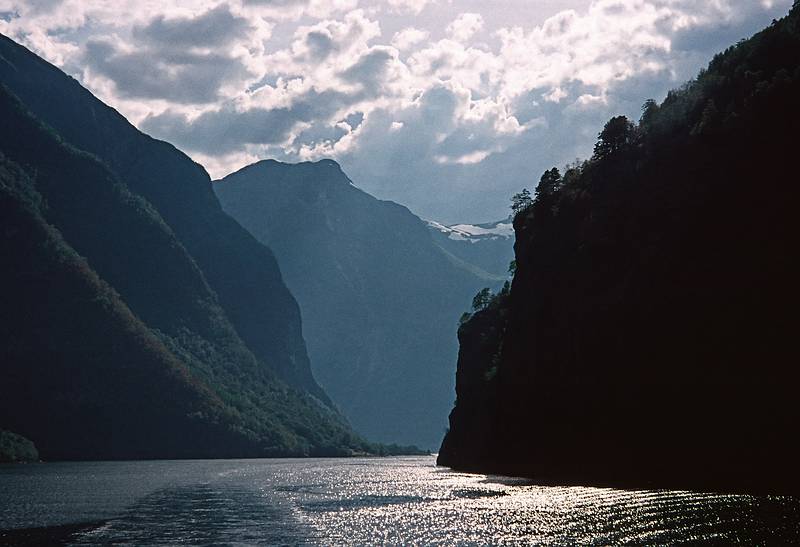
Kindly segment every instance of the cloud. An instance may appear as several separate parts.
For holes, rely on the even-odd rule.
[[[254,27],[250,20],[243,16],[234,14],[226,4],[222,4],[197,16],[185,15],[170,17],[163,15],[158,15],[143,25],[137,25],[133,27],[133,35],[139,43],[166,47],[171,49],[176,48],[200,48],[207,49],[230,45],[253,31]]]
[[[331,33],[328,29],[315,29],[307,33],[304,37],[302,44],[310,60],[318,61],[323,60],[338,48]]]
[[[475,13],[462,13],[452,22],[447,26],[446,31],[449,36],[456,41],[463,42],[467,41],[483,28],[484,21],[482,15]]]
[[[346,119],[340,118],[334,119],[335,115],[358,101],[363,93],[351,95],[332,89],[323,91],[310,89],[292,98],[291,103],[269,107],[253,107],[245,102],[228,103],[220,109],[205,111],[196,117],[171,110],[146,117],[140,124],[142,130],[175,143],[188,150],[211,155],[215,153],[227,154],[250,145],[271,145],[300,146],[294,141],[304,130],[307,136],[313,134],[309,129],[332,126]],[[346,117],[353,124],[359,123],[359,113],[353,113]]]
[[[386,99],[398,95],[399,91],[392,85],[403,79],[407,72],[406,68],[398,58],[398,52],[394,47],[376,46],[365,52],[350,66],[339,74],[344,81],[357,85],[365,94],[365,99],[380,96]]]
[[[428,4],[432,3],[431,0],[385,0],[392,11],[401,13],[408,12],[415,14],[419,14]]]
[[[276,20],[298,20],[304,17],[320,18],[327,18],[339,13],[345,13],[357,8],[359,1],[355,0],[242,0],[242,5],[260,16],[264,16]]]
[[[197,113],[172,107],[146,118],[139,124],[143,129],[189,150],[207,154],[232,152],[238,146],[263,145],[265,149],[280,143],[298,153],[310,154],[309,150],[322,150],[353,131],[363,120],[365,111],[373,109],[372,101],[384,102],[391,97],[402,101],[400,86],[407,77],[407,69],[398,58],[396,49],[389,46],[368,46],[369,42],[380,35],[379,25],[365,16],[362,11],[357,10],[347,14],[342,20],[325,20],[313,25],[298,27],[288,48],[271,53],[263,58],[263,66],[267,73],[276,75],[273,81],[263,77],[250,93],[232,99],[221,106]]]
[[[22,12],[28,15],[51,13],[58,7],[64,3],[63,0],[27,0],[25,9]],[[15,11],[9,10],[8,11],[13,13]]]
[[[92,73],[110,79],[121,96],[131,98],[159,99],[181,103],[209,103],[221,98],[221,88],[233,82],[241,82],[252,76],[242,62],[232,55],[223,53],[186,51],[168,49],[155,52],[147,48],[128,51],[119,49],[113,42],[102,40],[92,40],[85,46],[83,61]]]
[[[284,69],[297,64],[305,64],[309,68],[315,68],[321,63],[347,63],[360,51],[367,48],[369,41],[380,36],[380,25],[375,21],[369,19],[361,9],[350,12],[341,20],[325,20],[310,26],[301,26],[295,31],[289,59],[283,55],[290,52],[279,52],[274,56],[282,65]]]
[[[198,151],[211,155],[215,153],[229,153],[243,148],[247,144],[279,144],[287,141],[290,137],[292,129],[300,122],[309,119],[314,111],[306,102],[293,108],[279,108],[271,110],[259,109],[252,109],[245,112],[228,107],[215,111],[208,111],[193,119],[175,112],[167,112],[145,118],[140,125],[144,131],[157,135],[168,136],[169,140],[191,150]]]
[[[161,14],[131,26],[129,41],[118,35],[112,39],[91,39],[86,42],[81,59],[87,80],[102,78],[109,80],[120,97],[131,99],[150,99],[186,104],[211,103],[238,93],[243,85],[257,76],[256,58],[263,49],[263,41],[269,38],[273,26],[262,20],[252,19],[233,12],[226,3],[198,13],[178,9],[169,15]]]
[[[399,50],[405,50],[428,39],[430,34],[426,31],[411,27],[409,27],[395,33],[390,44]]]
[[[358,131],[358,147],[350,150],[333,150],[345,161],[357,161],[362,157],[371,157],[373,165],[370,170],[389,173],[405,178],[413,165],[442,164],[473,164],[482,161],[491,154],[501,151],[521,132],[525,130],[509,112],[506,105],[496,103],[491,100],[475,101],[469,90],[454,83],[442,83],[424,91],[419,97],[401,110],[378,109],[369,115]]]
[[[118,2],[103,0],[0,0],[0,30],[54,61],[152,135],[175,143],[220,176],[256,159],[271,157],[289,161],[335,157],[357,184],[383,198],[398,200],[422,215],[446,221],[483,221],[505,216],[507,197],[524,186],[533,186],[543,170],[590,153],[600,127],[612,115],[638,116],[641,103],[649,97],[658,99],[698,71],[714,53],[786,13],[793,0],[710,0],[570,0],[571,7],[541,22],[525,2],[516,2],[514,25],[499,28],[490,5],[469,4],[473,12],[457,11],[458,3],[421,0],[201,0]]]
[[[245,4],[253,4],[263,6],[281,8],[301,6],[306,6],[310,4],[310,0],[245,0]]]

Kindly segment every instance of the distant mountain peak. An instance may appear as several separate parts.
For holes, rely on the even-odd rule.
[[[303,177],[304,181],[312,181],[319,183],[328,184],[332,183],[336,184],[345,183],[349,186],[354,186],[352,182],[335,160],[325,159],[295,163],[284,162],[274,159],[264,159],[245,166],[215,182],[223,183],[238,175],[251,174],[262,176],[261,182],[268,181],[279,181],[283,174],[305,172],[307,176]]]
[[[458,320],[480,288],[502,283],[512,251],[511,241],[489,241],[476,245],[448,240],[446,236],[432,231],[420,218],[396,202],[380,200],[352,185],[337,163],[331,160],[293,164],[265,163],[260,170],[244,170],[228,176],[215,188],[223,208],[276,253],[283,276],[301,306],[304,335],[309,347],[314,373],[357,430],[373,439],[435,447],[440,441],[444,416],[452,401]],[[502,278],[467,260],[477,252],[476,260],[483,258]],[[446,250],[448,242],[464,249]]]
[[[425,220],[428,227],[445,235],[450,239],[456,241],[467,241],[471,243],[489,239],[494,240],[506,240],[514,238],[514,231],[511,217],[503,220],[489,223],[477,224],[463,224],[445,225],[435,221],[429,220]]]
[[[286,162],[271,158],[266,158],[247,165],[230,174],[238,173],[244,171],[283,168],[311,167],[326,168],[333,168],[343,173],[339,163],[332,159],[326,158],[315,161],[291,162]]]

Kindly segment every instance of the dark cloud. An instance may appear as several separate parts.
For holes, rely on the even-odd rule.
[[[307,146],[312,147],[319,144],[336,142],[348,133],[341,126],[324,124],[313,124],[310,128],[304,130],[297,135],[297,140]]]
[[[95,40],[87,42],[82,60],[91,70],[112,80],[121,96],[132,98],[163,99],[180,103],[206,103],[218,100],[220,87],[231,81],[237,81],[247,77],[249,73],[240,60],[223,53],[197,53],[190,50],[138,50],[131,52],[120,51],[111,42]]]
[[[253,109],[246,112],[238,112],[231,108],[205,113],[190,122],[185,116],[170,112],[148,117],[140,124],[140,128],[145,132],[170,141],[185,149],[211,154],[218,154],[241,150],[246,143],[276,144],[285,141],[298,121],[308,118],[308,114],[303,107],[296,109]]]
[[[35,14],[49,13],[59,7],[63,2],[63,0],[26,0],[25,5],[27,9],[25,10]]]
[[[352,129],[358,128],[362,123],[365,117],[363,112],[354,112],[345,117],[343,121],[347,123]]]
[[[456,109],[458,104],[458,99],[453,90],[443,85],[437,85],[425,91],[420,98],[420,111],[419,118],[423,125],[427,127],[432,131],[439,131],[448,129],[452,126]]]
[[[211,103],[220,99],[220,88],[227,84],[239,82],[251,76],[242,60],[229,53],[230,47],[238,40],[247,39],[254,28],[247,19],[233,14],[227,5],[223,4],[193,17],[174,17],[156,16],[147,23],[132,28],[133,42],[124,49],[108,40],[89,40],[84,47],[83,60],[92,71],[113,81],[120,95],[127,98],[162,99],[185,104]]]
[[[282,143],[287,140],[298,123],[324,120],[330,117],[343,106],[350,103],[351,98],[345,94],[333,91],[323,92],[310,91],[297,99],[290,107],[270,109],[256,108],[245,111],[239,111],[232,107],[227,107],[220,110],[207,112],[190,121],[185,116],[170,112],[148,117],[140,123],[140,128],[151,135],[167,140],[185,149],[213,155],[239,151],[247,144],[269,145]]]
[[[134,27],[133,34],[142,44],[164,46],[179,48],[187,47],[208,48],[228,45],[248,32],[252,29],[250,22],[245,18],[234,15],[227,5],[223,4],[195,17],[181,17],[167,18],[162,15],[156,17],[144,26]]]
[[[363,55],[353,64],[341,73],[339,77],[348,82],[361,84],[366,94],[371,97],[376,96],[384,91],[391,65],[397,60],[395,49],[384,46],[375,46]]]
[[[330,33],[320,29],[307,33],[304,39],[308,52],[309,57],[315,61],[321,61],[325,59],[339,47],[334,41]]]

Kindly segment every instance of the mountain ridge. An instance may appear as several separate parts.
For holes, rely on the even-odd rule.
[[[391,439],[433,448],[437,444],[445,423],[440,417],[452,400],[452,373],[456,355],[455,333],[458,320],[477,290],[500,281],[435,245],[427,225],[403,205],[377,199],[355,186],[334,160],[290,164],[268,160],[245,167],[213,183],[225,209],[277,254],[286,281],[300,303],[304,319],[304,330],[316,376],[358,431],[381,442]]]
[[[355,434],[312,378],[301,333],[299,308],[281,279],[274,256],[221,210],[204,170],[172,146],[146,136],[62,72],[6,38],[0,37],[0,105],[3,121],[0,138],[7,212],[1,221],[10,267],[2,268],[7,291],[0,331],[7,354],[1,363],[0,425],[33,440],[45,459],[74,459],[344,455],[378,450]],[[32,227],[27,233],[18,231],[21,223]]]
[[[0,34],[0,76],[2,83],[18,96],[24,96],[26,107],[73,145],[95,155],[115,171],[123,182],[154,205],[196,261],[241,336],[258,358],[269,365],[291,384],[309,391],[326,402],[328,398],[314,382],[300,336],[299,311],[293,298],[283,285],[276,262],[271,253],[223,212],[211,188],[211,179],[202,167],[172,145],[141,133],[118,112],[97,99],[74,79]],[[251,273],[251,278],[231,283],[237,276],[229,271],[234,264],[238,271]],[[256,288],[257,283],[269,286],[270,301],[252,297],[265,290]]]

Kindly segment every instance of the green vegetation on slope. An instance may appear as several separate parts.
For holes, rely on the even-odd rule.
[[[3,157],[0,164],[0,210],[2,221],[1,255],[15,267],[0,269],[2,320],[0,327],[0,344],[4,349],[0,390],[0,415],[3,425],[34,440],[45,458],[94,458],[210,455],[238,437],[224,432],[230,420],[218,398],[191,377],[186,369],[130,311],[109,286],[100,280],[87,264],[42,217],[43,200],[30,179],[20,168]]]
[[[96,155],[132,193],[145,198],[158,212],[202,274],[228,320],[261,366],[270,368],[286,382],[309,392],[323,402],[328,402],[327,397],[314,380],[302,336],[299,311],[296,302],[284,284],[272,253],[223,212],[212,190],[210,178],[203,168],[168,143],[156,140],[140,132],[115,110],[104,104],[66,74],[4,36],[0,36],[0,80],[40,122],[54,129],[63,140],[78,149]],[[155,280],[150,279],[138,287],[147,293]],[[128,302],[140,313],[141,303]],[[161,306],[156,304],[152,312],[158,314]],[[135,278],[129,278],[128,285],[136,285]]]
[[[9,431],[0,430],[0,463],[7,462],[35,462],[39,460],[39,454],[34,444],[28,439],[22,436]]]
[[[46,459],[89,458],[343,455],[376,450],[353,433],[342,417],[323,403],[325,396],[312,380],[313,397],[277,377],[282,374],[254,355],[228,317],[237,313],[224,307],[186,247],[158,210],[96,157],[66,144],[60,135],[35,120],[17,98],[0,88],[0,151],[3,155],[7,214],[0,216],[5,246],[2,273],[5,289],[0,333],[6,353],[0,367],[0,424],[33,439]],[[260,265],[241,275],[233,272],[228,282],[246,287],[262,297],[277,296],[270,314],[286,313],[279,333],[259,319],[259,305],[248,318],[249,329],[283,345],[268,350],[278,359],[296,360],[302,368],[305,346],[285,329],[299,331],[298,309],[282,282],[270,253],[220,211],[218,203],[206,229],[230,236],[230,250],[213,260],[234,268],[230,253],[246,252],[249,245]],[[29,83],[35,81],[36,70],[45,70],[57,88],[67,77],[26,52],[22,54],[3,37],[2,47],[12,47],[23,63],[11,66],[5,54],[0,66]],[[174,155],[165,157],[184,166],[188,158],[136,132],[135,137]],[[195,199],[199,189],[190,185],[169,195],[178,204]],[[106,141],[120,140],[115,126],[97,125],[99,133]],[[123,161],[136,163],[146,151],[130,146]],[[51,100],[46,107],[70,110],[71,105]],[[111,111],[82,90],[102,113]],[[194,245],[206,254],[214,251],[197,240]]]

